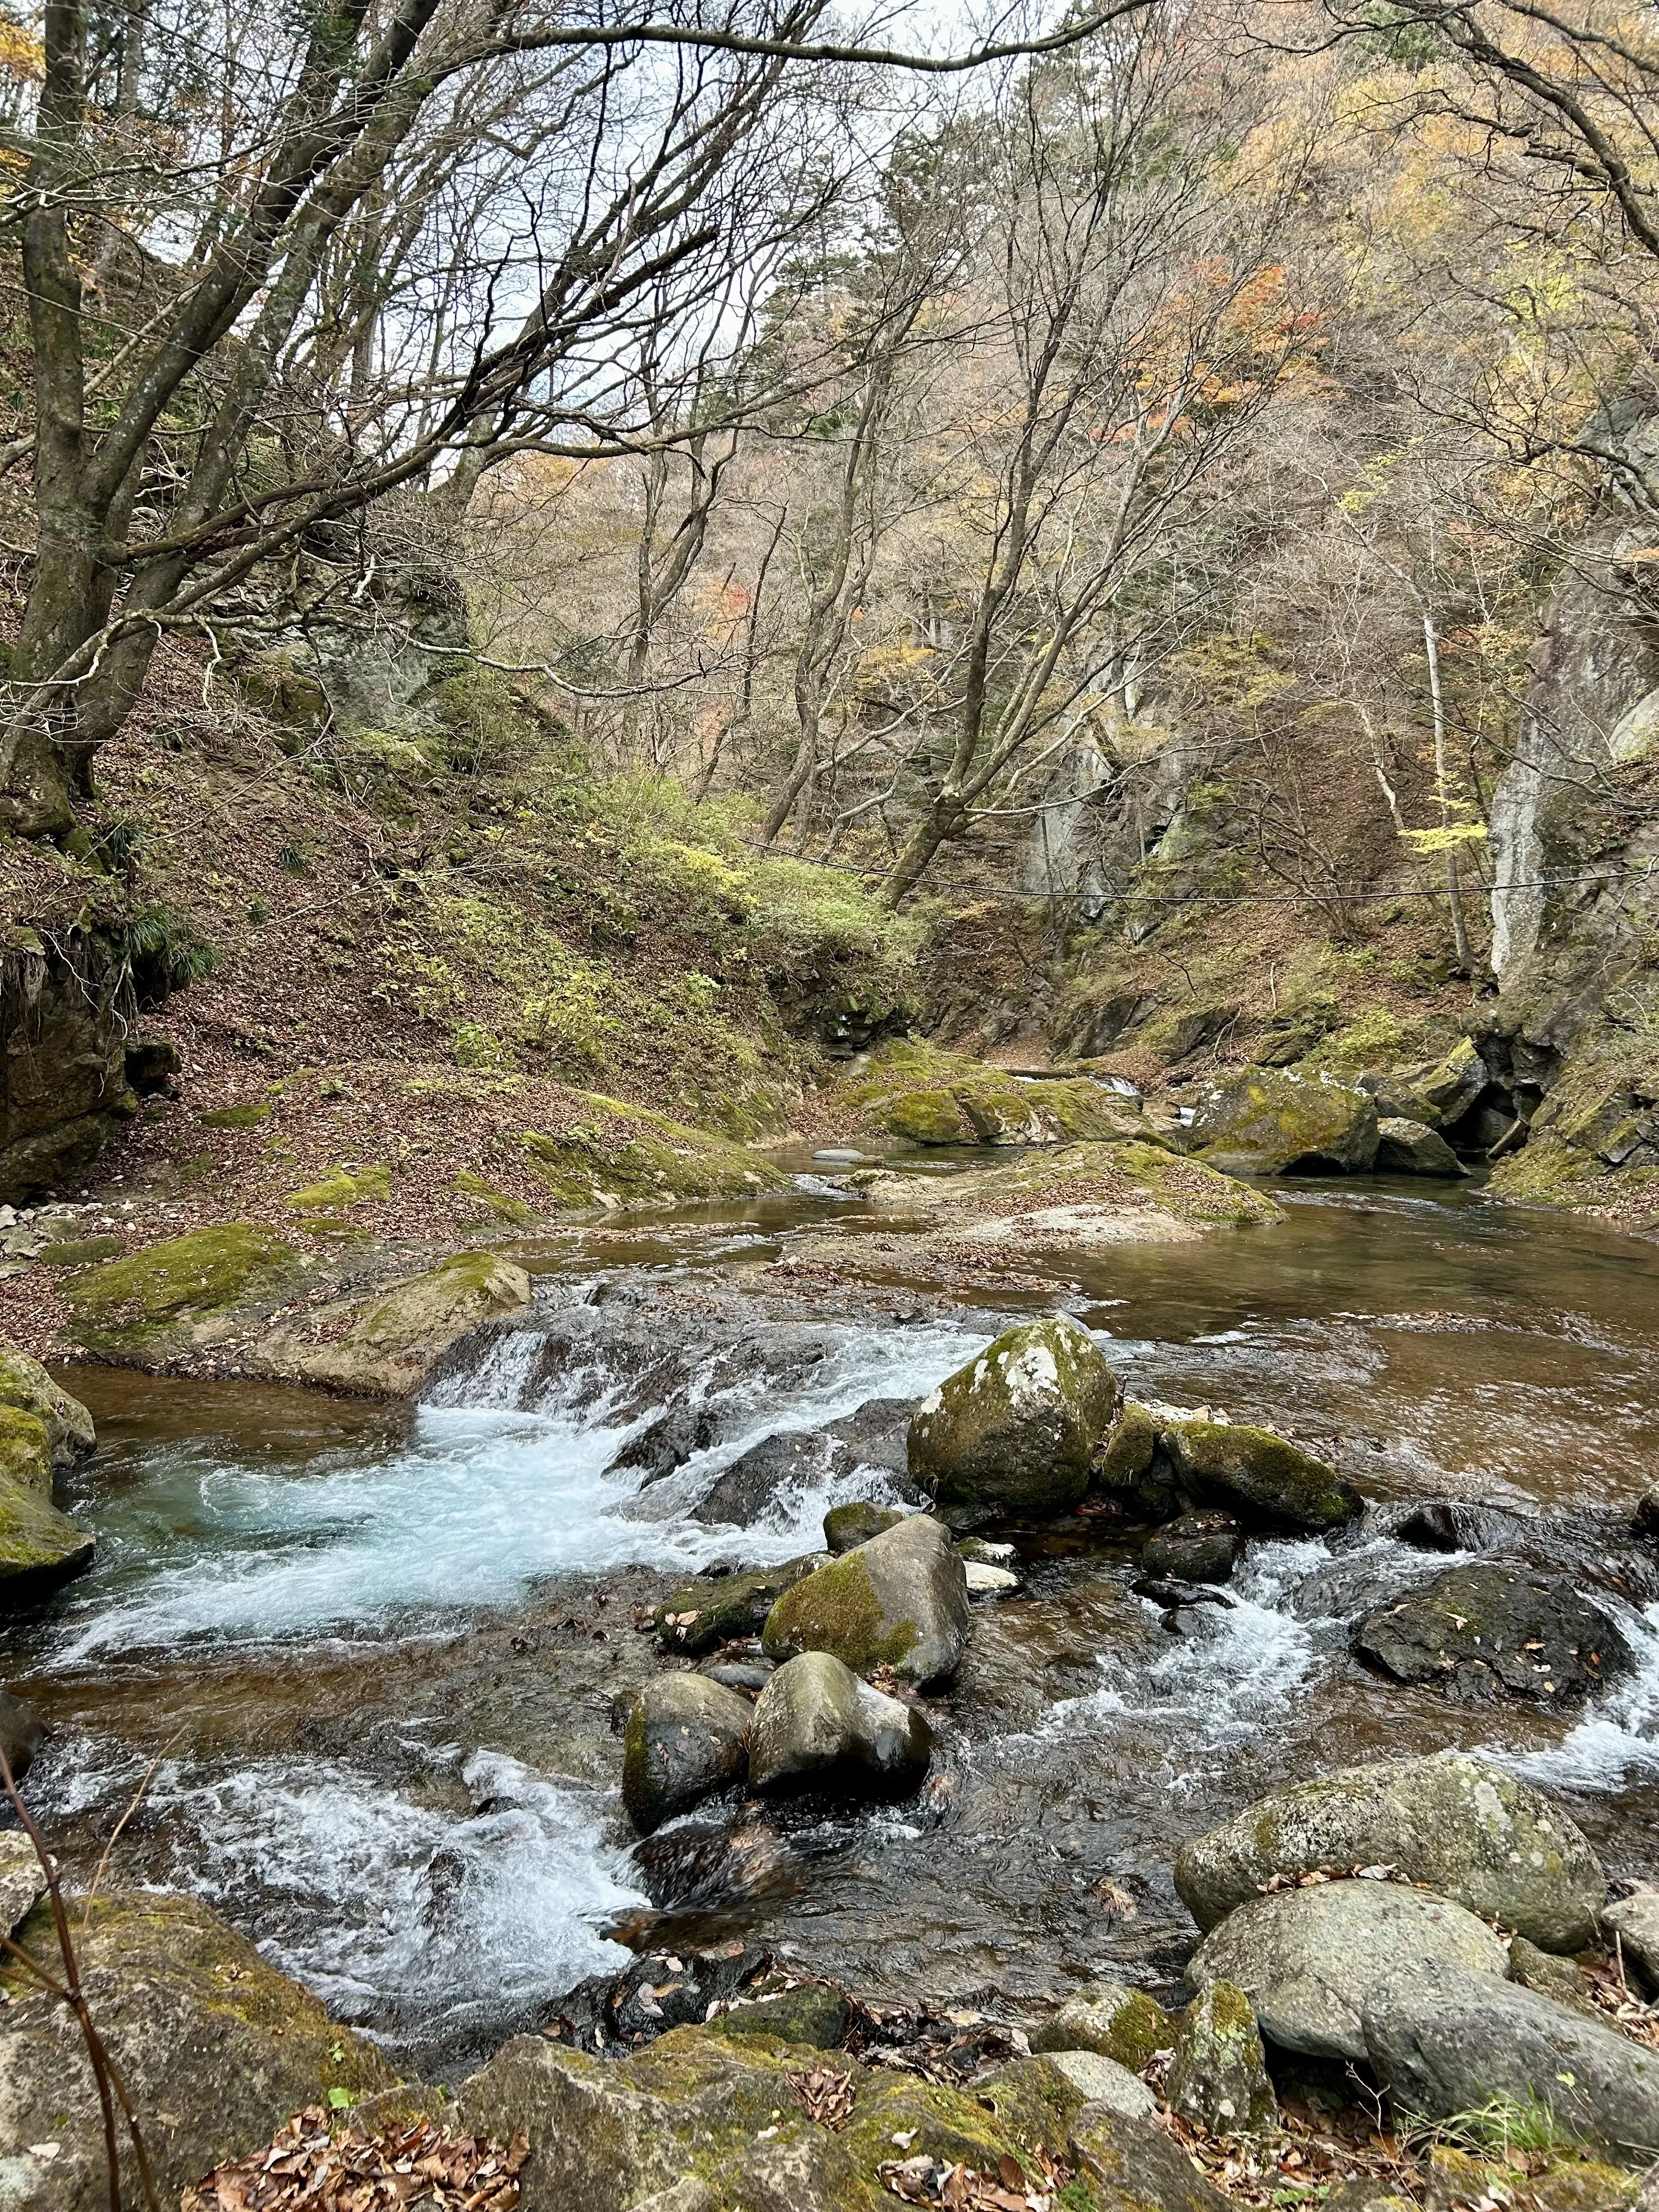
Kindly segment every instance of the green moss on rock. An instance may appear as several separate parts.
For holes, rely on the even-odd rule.
[[[166,1328],[210,1316],[273,1290],[297,1265],[298,1254],[273,1233],[254,1224],[238,1223],[198,1231],[93,1267],[70,1282],[66,1290],[80,1341],[93,1350],[136,1349]]]
[[[1329,1466],[1288,1439],[1250,1425],[1190,1420],[1172,1424],[1165,1432],[1165,1443],[1182,1486],[1203,1498],[1225,1503],[1271,1524],[1318,1534],[1342,1525],[1358,1515],[1364,1501]]]
[[[773,1566],[697,1583],[678,1589],[654,1610],[653,1623],[657,1635],[671,1650],[697,1656],[722,1643],[759,1634],[777,1600],[790,1586],[821,1565],[819,1556],[808,1555]]]
[[[866,1674],[878,1666],[901,1667],[919,1642],[920,1630],[913,1619],[886,1622],[860,1550],[854,1550],[818,1570],[779,1597],[764,1626],[767,1656],[784,1659],[808,1649],[830,1650],[856,1674]]]
[[[477,1199],[498,1218],[515,1226],[527,1226],[537,1218],[532,1207],[492,1186],[483,1178],[470,1171],[464,1171],[454,1176],[453,1187],[457,1194]]]
[[[380,1164],[357,1169],[337,1168],[318,1182],[289,1194],[285,1203],[295,1212],[303,1213],[337,1213],[362,1203],[385,1200],[390,1197],[391,1179],[389,1168]]]
[[[1117,1379],[1097,1344],[1078,1323],[1062,1316],[1012,1328],[949,1376],[918,1407],[909,1431],[908,1462],[911,1475],[943,1505],[1053,1515],[1075,1506],[1087,1488],[1091,1459],[1116,1410]]]
[[[54,1468],[64,1468],[94,1448],[95,1434],[92,1416],[84,1405],[55,1381],[36,1360],[14,1350],[0,1346],[0,1404],[33,1414],[46,1425]]]
[[[555,1135],[526,1131],[523,1141],[527,1156],[557,1203],[569,1206],[652,1205],[738,1196],[788,1187],[788,1177],[771,1162],[736,1143],[644,1109],[592,1093],[580,1094],[592,1114]]]
[[[259,1126],[270,1118],[274,1109],[274,1101],[266,1097],[246,1102],[234,1106],[204,1112],[198,1116],[201,1127],[216,1130],[247,1129]]]

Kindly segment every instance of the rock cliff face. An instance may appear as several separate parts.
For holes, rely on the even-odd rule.
[[[1659,531],[1638,520],[1606,524],[1577,550],[1543,616],[1515,756],[1494,793],[1491,827],[1494,869],[1492,963],[1500,991],[1470,1025],[1486,1066],[1530,1125],[1527,1146],[1500,1168],[1500,1184],[1519,1197],[1574,1196],[1571,1186],[1616,1175],[1634,1188],[1659,1162],[1659,582],[1652,552]],[[1659,422],[1630,433],[1631,449],[1644,462],[1659,458]]]
[[[18,1204],[73,1183],[82,1175],[130,1104],[124,1063],[128,991],[123,965],[100,938],[73,931],[54,942],[26,930],[19,941],[0,951],[0,1203]]]

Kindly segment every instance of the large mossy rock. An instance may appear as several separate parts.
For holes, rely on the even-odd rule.
[[[1379,1762],[1343,1769],[1269,1796],[1183,1846],[1175,1862],[1176,1889],[1201,1929],[1208,1930],[1276,1878],[1292,1880],[1316,1870],[1385,1865],[1551,1951],[1572,1952],[1592,1940],[1606,1886],[1601,1865],[1576,1824],[1533,1787],[1482,1759],[1457,1753]]]
[[[531,1278],[524,1268],[489,1250],[468,1250],[450,1255],[432,1269],[373,1294],[307,1314],[301,1328],[281,1330],[260,1340],[250,1363],[267,1373],[367,1396],[401,1396],[416,1390],[437,1358],[471,1330],[522,1308],[531,1299]]]
[[[677,1674],[656,1677],[644,1685],[626,1723],[622,1787],[624,1806],[638,1830],[646,1834],[716,1792],[734,1786],[745,1774],[751,1706],[739,1693],[698,1674]]]
[[[92,1452],[96,1442],[93,1417],[86,1407],[53,1380],[40,1363],[9,1347],[0,1346],[0,1405],[33,1415],[46,1426],[52,1468],[63,1472]]]
[[[1395,1966],[1424,1960],[1503,1979],[1508,1969],[1504,1947],[1489,1927],[1465,1908],[1423,1891],[1389,1881],[1346,1880],[1276,1892],[1242,1904],[1206,1936],[1187,1968],[1188,1980],[1197,1990],[1220,1980],[1234,1984],[1247,1995],[1264,2036],[1281,2048],[1322,2057],[1363,2060],[1366,2051],[1361,2014],[1372,1987]]]
[[[812,2047],[690,2027],[674,2030],[623,2062],[607,2064],[535,2036],[515,2039],[459,2089],[459,2125],[505,2140],[524,2129],[531,2150],[521,2176],[521,2212],[885,2212],[896,2201],[880,2179],[880,2167],[908,2159],[996,2176],[1003,2159],[1020,2162],[1036,2182],[1037,2149],[1070,2160],[1085,2185],[1074,2202],[1096,2212],[1220,2212],[1222,2201],[1157,2126],[1092,2106],[1052,2063],[1029,2059],[977,2083],[972,2094],[849,2059],[836,2062],[852,2086],[851,2117],[838,2131],[809,2119],[791,2077],[823,2062]]]
[[[0,1203],[25,1204],[48,1190],[64,1191],[77,1183],[135,1102],[127,1092],[124,1049],[129,1026],[122,999],[130,990],[131,960],[112,935],[88,932],[61,921],[35,928],[21,922],[13,904],[0,956]]]
[[[835,1085],[824,1103],[845,1116],[848,1133],[878,1132],[923,1146],[978,1144],[1008,1147],[1146,1135],[1149,1126],[1135,1102],[1082,1076],[1022,1079],[974,1058],[908,1041],[892,1041],[872,1052],[852,1075]]]
[[[1510,1695],[1556,1707],[1581,1698],[1602,1683],[1630,1671],[1634,1662],[1629,1647],[1612,1620],[1565,1579],[1514,1562],[1496,1561],[1452,1568],[1403,1599],[1368,1614],[1353,1635],[1353,1649],[1361,1658],[1401,1682],[1434,1682],[1460,1701],[1477,1703]]]
[[[94,1539],[56,1508],[52,1501],[54,1428],[36,1413],[0,1402],[0,1597],[17,1601],[34,1596],[85,1570],[93,1558]]]
[[[1642,2162],[1659,2153],[1659,2054],[1540,1993],[1437,1959],[1405,1963],[1375,1983],[1362,2014],[1365,2052],[1379,2082],[1399,2109],[1430,2118],[1446,2118],[1504,2099],[1525,2107],[1547,2107],[1559,2129]]]
[[[173,1340],[210,1342],[227,1332],[237,1307],[272,1292],[298,1272],[298,1255],[291,1246],[258,1224],[240,1223],[200,1230],[89,1268],[65,1285],[76,1340],[90,1351],[117,1356],[149,1353]]]
[[[963,1566],[945,1529],[929,1516],[917,1514],[904,1520],[792,1585],[779,1599],[766,1619],[762,1644],[766,1656],[781,1662],[811,1650],[831,1653],[858,1674],[886,1664],[902,1679],[919,1685],[949,1676],[959,1663],[970,1624]]]
[[[874,1689],[830,1652],[816,1650],[804,1653],[780,1667],[763,1688],[753,1709],[749,1742],[749,1775],[754,1790],[770,1795],[817,1789],[846,1795],[898,1796],[920,1785],[931,1758],[932,1731],[924,1717],[912,1706]]]
[[[317,1999],[270,1966],[252,1945],[195,1899],[147,1893],[112,1893],[70,1909],[90,2010],[138,2109],[162,2204],[177,2204],[180,2191],[222,2160],[259,2148],[291,2113],[339,2091],[351,2097],[391,2087],[396,2076],[375,2049],[329,2019]],[[0,2195],[14,2212],[92,2212],[108,2203],[106,2168],[96,2090],[74,2016],[12,1962],[0,1971],[0,1984],[12,2001],[0,2007]],[[63,1972],[47,1906],[40,1905],[24,1923],[20,1941],[51,1972]],[[124,2151],[124,2201],[143,2205],[138,2177]]]
[[[1091,1456],[1117,1410],[1118,1381],[1089,1332],[1061,1315],[1010,1328],[947,1378],[919,1406],[910,1425],[908,1461],[911,1475],[944,1509],[992,1510],[1026,1516],[1051,1516],[1074,1508],[1087,1489]]]
[[[1191,1146],[1202,1161],[1224,1172],[1237,1174],[1323,1174],[1365,1172],[1374,1165],[1378,1146],[1378,1117],[1375,1102],[1366,1092],[1322,1079],[1304,1079],[1283,1070],[1255,1067],[1236,1083],[1212,1091],[1198,1108],[1189,1133]]]
[[[1361,1511],[1364,1499],[1334,1469],[1297,1444],[1269,1431],[1247,1424],[1195,1419],[1171,1423],[1163,1432],[1163,1443],[1182,1487],[1201,1500],[1221,1504],[1256,1522],[1295,1532],[1320,1534],[1346,1523]]]

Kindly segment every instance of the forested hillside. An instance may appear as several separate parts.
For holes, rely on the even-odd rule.
[[[198,1118],[331,1086],[359,1102],[297,1132],[283,1172],[400,1158],[413,1097],[513,1097],[495,1139],[441,1164],[526,1205],[521,1125],[569,1092],[620,1097],[740,1140],[783,1130],[836,1058],[899,1033],[1033,1065],[1074,1060],[1183,1097],[1240,1064],[1401,1078],[1476,1039],[1504,1187],[1643,1212],[1655,1009],[1647,954],[1653,697],[1650,56],[1623,18],[1547,21],[1518,7],[1121,7],[1055,43],[927,75],[803,12],[739,36],[405,6],[306,41],[275,21],[193,63],[158,14],[19,22],[2,56],[17,162],[0,502],[5,515],[6,1190],[15,1201],[77,1187],[109,1137],[212,1183]]]

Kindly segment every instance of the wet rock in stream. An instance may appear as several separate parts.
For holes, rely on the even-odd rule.
[[[751,1706],[737,1691],[697,1674],[668,1674],[647,1683],[635,1701],[625,1730],[622,1789],[623,1802],[636,1827],[647,1833],[709,1796],[737,1784],[745,1775]]]
[[[1115,1411],[1119,1395],[1116,1376],[1091,1334],[1068,1316],[1061,1316],[1011,1328],[950,1376],[916,1408],[909,1432],[909,1471],[945,1512],[996,1510],[1045,1518],[1078,1504],[1087,1489],[1091,1458]]]
[[[1149,1538],[1141,1553],[1141,1566],[1146,1576],[1189,1583],[1224,1583],[1231,1577],[1243,1541],[1237,1522],[1220,1516],[1184,1515]]]
[[[917,1787],[929,1765],[933,1732],[916,1708],[871,1687],[828,1651],[812,1650],[788,1661],[769,1680],[755,1705],[748,1747],[750,1786],[763,1794],[821,1789],[840,1794],[898,1795]]]
[[[1553,1705],[1569,1704],[1631,1669],[1634,1660],[1626,1640],[1607,1615],[1562,1577],[1507,1561],[1455,1567],[1395,1604],[1370,1613],[1354,1632],[1353,1648],[1359,1657],[1399,1681],[1433,1681],[1462,1702],[1481,1702],[1506,1695]]]
[[[903,1680],[920,1686],[952,1674],[961,1658],[970,1626],[963,1565],[942,1525],[927,1516],[913,1515],[790,1586],[775,1604],[762,1632],[766,1656],[781,1661],[809,1650],[832,1653],[860,1674],[885,1664]]]
[[[814,1571],[821,1563],[821,1555],[809,1555],[771,1567],[704,1579],[674,1592],[653,1609],[653,1626],[665,1647],[695,1657],[727,1643],[749,1638],[761,1632],[779,1598],[796,1583]]]
[[[1178,2023],[1148,1992],[1114,1982],[1097,1982],[1080,1986],[1030,2039],[1035,2051],[1085,2049],[1110,2058],[1138,2075],[1158,2051],[1173,2048]]]

